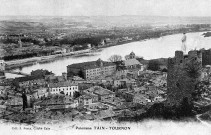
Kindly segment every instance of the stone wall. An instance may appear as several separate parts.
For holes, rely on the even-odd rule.
[[[198,70],[200,74],[201,67],[202,63],[202,53],[199,51],[191,51],[187,54],[189,55],[183,55],[183,52],[181,51],[176,51],[175,53],[175,57],[173,58],[169,58],[168,61],[168,66],[167,85],[167,94],[168,96],[167,101],[170,105],[174,105],[174,104],[178,105],[183,99],[183,98],[187,97],[189,100],[190,102],[191,98],[191,95],[195,88],[195,84],[200,81],[200,75],[199,76],[195,77],[192,75],[192,71],[190,74],[192,67]],[[190,71],[187,69],[191,68]],[[196,64],[194,63],[198,63],[198,65]]]
[[[202,50],[202,64],[203,66],[207,65],[211,65],[211,49],[207,50]]]

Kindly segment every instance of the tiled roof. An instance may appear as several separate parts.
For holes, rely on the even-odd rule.
[[[140,94],[136,94],[134,98],[139,99],[148,99],[144,96],[146,95]]]
[[[14,81],[21,82],[34,80],[43,79],[45,78],[42,76],[25,76],[27,77],[23,77],[15,78]]]
[[[142,65],[138,60],[134,59],[127,59],[129,60],[125,60],[125,66],[138,65]]]
[[[70,82],[71,81],[66,81],[66,82],[52,83],[49,84],[49,87],[52,88],[63,87],[74,86],[78,86],[78,84]]]
[[[115,93],[107,89],[103,88],[99,86],[95,86],[93,87],[92,87],[86,90],[87,92],[91,92],[95,94],[102,95],[106,95],[113,94]]]
[[[114,112],[110,110],[103,110],[102,112],[101,110],[98,116],[99,119],[102,119],[111,117],[115,116],[115,112]]]
[[[96,61],[92,61],[88,62],[78,63],[66,66],[68,67],[66,68],[72,68],[85,69],[89,69],[100,68],[100,66],[99,62],[102,62],[103,64],[103,66],[114,66],[115,64],[111,62],[101,61],[103,60],[98,60]]]

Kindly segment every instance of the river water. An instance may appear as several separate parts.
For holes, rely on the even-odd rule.
[[[33,70],[40,69],[46,69],[50,71],[51,71],[57,75],[61,75],[62,72],[66,72],[67,71],[66,66],[71,65],[69,64],[84,62],[90,61],[94,61],[100,58],[103,60],[107,61],[110,56],[115,54],[120,55],[123,57],[133,51],[136,55],[137,56],[141,56],[145,58],[143,59],[147,59],[164,58],[173,57],[176,50],[180,50],[181,48],[182,43],[181,42],[182,34],[176,34],[174,35],[170,35],[155,39],[150,39],[142,41],[134,42],[116,46],[105,48],[100,52],[95,53],[94,56],[74,57],[62,58],[53,62],[31,65],[33,66],[24,67],[21,69],[15,69],[15,71],[20,71],[25,73],[29,73]],[[211,37],[204,37],[202,36],[203,32],[198,32],[196,33],[187,33],[187,46],[188,50],[194,49],[198,49],[203,48],[207,49],[211,48]],[[9,78],[19,77],[21,75],[6,74],[6,77]]]

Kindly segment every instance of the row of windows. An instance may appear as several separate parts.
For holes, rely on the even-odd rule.
[[[72,95],[70,91],[69,93],[67,92],[63,94],[71,96]],[[57,94],[59,93],[55,93],[53,94]],[[73,95],[74,95],[74,94],[73,93]]]
[[[92,69],[86,70],[87,74],[89,72],[93,72],[100,71],[102,70],[98,68],[99,69]],[[115,66],[112,66],[108,67],[104,67],[104,70],[111,70],[115,69]]]
[[[58,90],[64,90],[62,91],[67,90],[72,90],[70,89],[75,90],[79,88],[76,86],[72,87],[67,88],[69,87],[63,88],[52,88]]]
[[[67,89],[69,88],[64,89],[66,88],[61,89],[63,88],[54,88],[50,91],[60,91],[71,90],[71,88]],[[77,90],[79,88],[76,87],[75,89],[74,86],[72,90]]]
[[[85,74],[88,76],[89,75],[97,75],[95,74],[99,75],[101,73],[96,72],[98,73],[91,73],[89,74],[90,73]]]
[[[86,70],[86,72],[91,72],[96,71],[100,71],[102,69],[88,69],[90,70]]]

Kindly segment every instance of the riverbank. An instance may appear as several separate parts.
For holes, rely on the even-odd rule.
[[[66,53],[62,54],[59,54],[47,56],[36,57],[24,59],[10,61],[6,61],[6,70],[11,70],[20,68],[21,69],[23,67],[31,66],[38,63],[47,63],[52,62],[59,59],[69,57],[80,57],[90,55],[95,55],[95,52],[101,51],[101,49],[105,48],[109,48],[109,47],[121,45],[134,42],[143,41],[151,39],[154,39],[170,35],[180,34],[178,33],[170,33],[154,38],[148,38],[140,40],[129,40],[116,43],[104,45],[105,46],[100,46],[94,51],[87,50],[83,50],[75,52]],[[194,32],[188,32],[191,33],[196,33]],[[205,32],[203,31],[198,31],[201,32]]]

